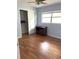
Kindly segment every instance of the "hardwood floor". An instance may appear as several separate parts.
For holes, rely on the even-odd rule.
[[[61,59],[61,40],[59,39],[53,38],[48,36],[44,36],[33,34],[35,35],[23,35],[23,36],[20,40],[19,38],[20,51],[20,55],[21,59]]]

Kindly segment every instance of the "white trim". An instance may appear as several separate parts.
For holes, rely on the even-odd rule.
[[[20,59],[20,53],[19,44],[17,47],[17,59]]]
[[[18,38],[22,38],[22,36],[18,36],[17,38],[20,39]]]
[[[48,36],[54,37],[60,39],[62,38],[54,35],[48,34]]]
[[[44,14],[53,13],[61,13],[61,10],[57,10],[55,11],[50,11],[44,12],[41,14],[46,13]]]

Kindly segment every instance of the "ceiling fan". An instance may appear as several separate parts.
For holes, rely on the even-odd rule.
[[[34,1],[30,2],[27,3],[35,3],[38,5],[41,4],[46,4],[44,1],[46,0],[35,0],[35,2]]]

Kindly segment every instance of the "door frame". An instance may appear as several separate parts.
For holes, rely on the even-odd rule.
[[[23,11],[27,12],[27,18],[28,18],[28,11],[26,10],[21,9],[19,10],[20,12],[20,24],[21,22],[21,11]],[[27,30],[27,34],[29,34],[29,24],[28,19],[27,20],[27,27],[28,25]],[[22,25],[21,27],[21,32],[22,30]]]

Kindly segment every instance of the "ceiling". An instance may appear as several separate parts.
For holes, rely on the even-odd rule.
[[[19,0],[17,1],[23,4],[28,4],[30,6],[35,7],[39,7],[46,6],[56,3],[61,2],[61,0],[46,0],[45,3],[47,4],[42,4],[38,5],[34,3],[27,3],[29,2],[36,1],[34,0]]]

